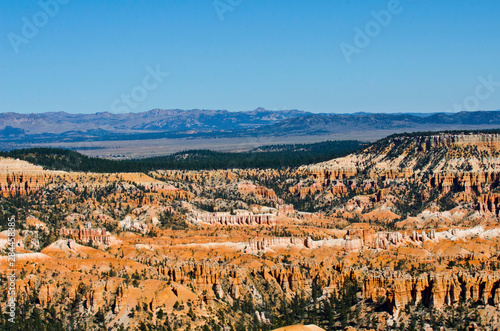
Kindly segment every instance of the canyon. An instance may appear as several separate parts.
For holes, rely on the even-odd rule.
[[[24,161],[0,158],[0,192],[3,219],[16,215],[18,305],[26,310],[26,320],[41,312],[42,320],[75,329],[188,330],[405,330],[415,329],[468,330],[494,330],[500,328],[500,134],[484,132],[461,133],[434,132],[393,135],[373,143],[362,151],[328,161],[294,168],[209,170],[158,170],[145,173],[89,173],[51,170]],[[7,231],[4,221],[0,239],[2,252],[0,272],[4,280],[7,270]],[[4,303],[8,293],[2,291],[0,297]]]

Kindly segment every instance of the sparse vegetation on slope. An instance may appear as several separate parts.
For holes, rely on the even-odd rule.
[[[160,170],[143,173],[96,173],[49,171],[20,160],[0,159],[0,230],[7,230],[9,217],[16,216],[18,308],[16,324],[9,324],[4,313],[0,317],[0,329],[73,330],[156,330],[205,331],[209,330],[266,331],[292,324],[314,324],[327,330],[364,329],[393,330],[486,330],[500,327],[496,312],[500,301],[500,193],[500,135],[473,132],[465,134],[440,133],[392,136],[359,152],[318,164],[296,168],[208,170]],[[274,153],[303,151],[306,145],[286,146],[262,146],[258,152]],[[8,259],[7,231],[2,231],[4,247],[0,259]],[[0,279],[5,283],[6,262],[0,265]],[[0,301],[7,302],[7,291],[0,292]],[[69,164],[62,153],[63,167]]]

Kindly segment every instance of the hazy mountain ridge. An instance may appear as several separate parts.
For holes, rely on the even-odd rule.
[[[310,113],[296,110],[272,111],[259,108],[253,111],[231,112],[224,110],[188,110],[172,109],[168,110],[156,109],[139,113],[114,114],[107,112],[103,112],[91,114],[71,114],[63,112],[32,114],[4,113],[0,114],[0,129],[4,129],[8,126],[24,130],[29,134],[45,134],[49,133],[60,134],[70,131],[78,131],[82,132],[99,129],[114,132],[131,133],[135,132],[162,131],[166,132],[188,130],[239,130],[252,127],[272,124],[292,117],[303,116]]]
[[[266,137],[287,137],[324,136],[325,140],[354,139],[372,141],[393,133],[424,131],[463,130],[479,130],[500,128],[500,111],[485,111],[450,113],[436,113],[427,115],[412,113],[385,114],[381,113],[329,114],[324,113],[316,114],[298,110],[283,110],[275,111],[258,108],[252,111],[232,112],[225,110],[204,110],[156,109],[139,113],[114,114],[107,112],[88,114],[72,114],[61,112],[34,114],[0,113],[0,141],[3,145],[3,150],[28,147],[38,144],[45,146],[55,146],[59,143],[72,143],[118,141],[140,141],[148,139],[196,139]]]
[[[410,114],[313,114],[297,118],[290,118],[273,125],[269,128],[260,128],[256,130],[264,133],[271,134],[275,132],[285,132],[288,134],[309,134],[312,130],[330,133],[346,132],[356,130],[389,130],[394,129],[423,130],[442,129],[447,126],[451,125],[465,128],[470,125],[496,125],[500,126],[500,111],[475,111],[477,112],[443,113],[439,113],[424,117]]]

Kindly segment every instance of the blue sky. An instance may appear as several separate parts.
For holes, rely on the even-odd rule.
[[[298,109],[315,112],[349,113],[361,111],[372,112],[442,112],[456,110],[500,109],[500,23],[500,2],[492,0],[475,1],[397,0],[384,1],[338,0],[245,0],[135,1],[61,0],[55,13],[54,0],[42,0],[46,8],[39,1],[18,0],[0,2],[0,112],[36,113],[54,111],[78,113],[143,111],[156,108],[251,110],[261,106],[267,109]],[[366,35],[362,44],[354,39],[359,31]],[[391,16],[382,16],[385,20],[377,21],[373,14],[382,12]],[[345,56],[346,45],[358,50]],[[156,81],[150,72],[156,70],[162,73]],[[481,88],[484,80],[494,83]],[[31,24],[37,31],[29,30]]]

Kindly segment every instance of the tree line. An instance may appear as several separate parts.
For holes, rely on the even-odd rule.
[[[37,165],[41,165],[47,169],[56,170],[94,172],[144,172],[161,169],[182,170],[208,170],[242,168],[274,168],[295,167],[307,164],[320,162],[352,153],[366,146],[363,142],[352,140],[346,141],[328,141],[319,143],[264,146],[260,149],[247,152],[218,152],[210,150],[190,150],[176,153],[171,155],[140,159],[122,160],[112,160],[100,158],[89,157],[80,153],[66,149],[48,148],[34,148],[22,149],[0,152],[0,156],[21,159]]]

